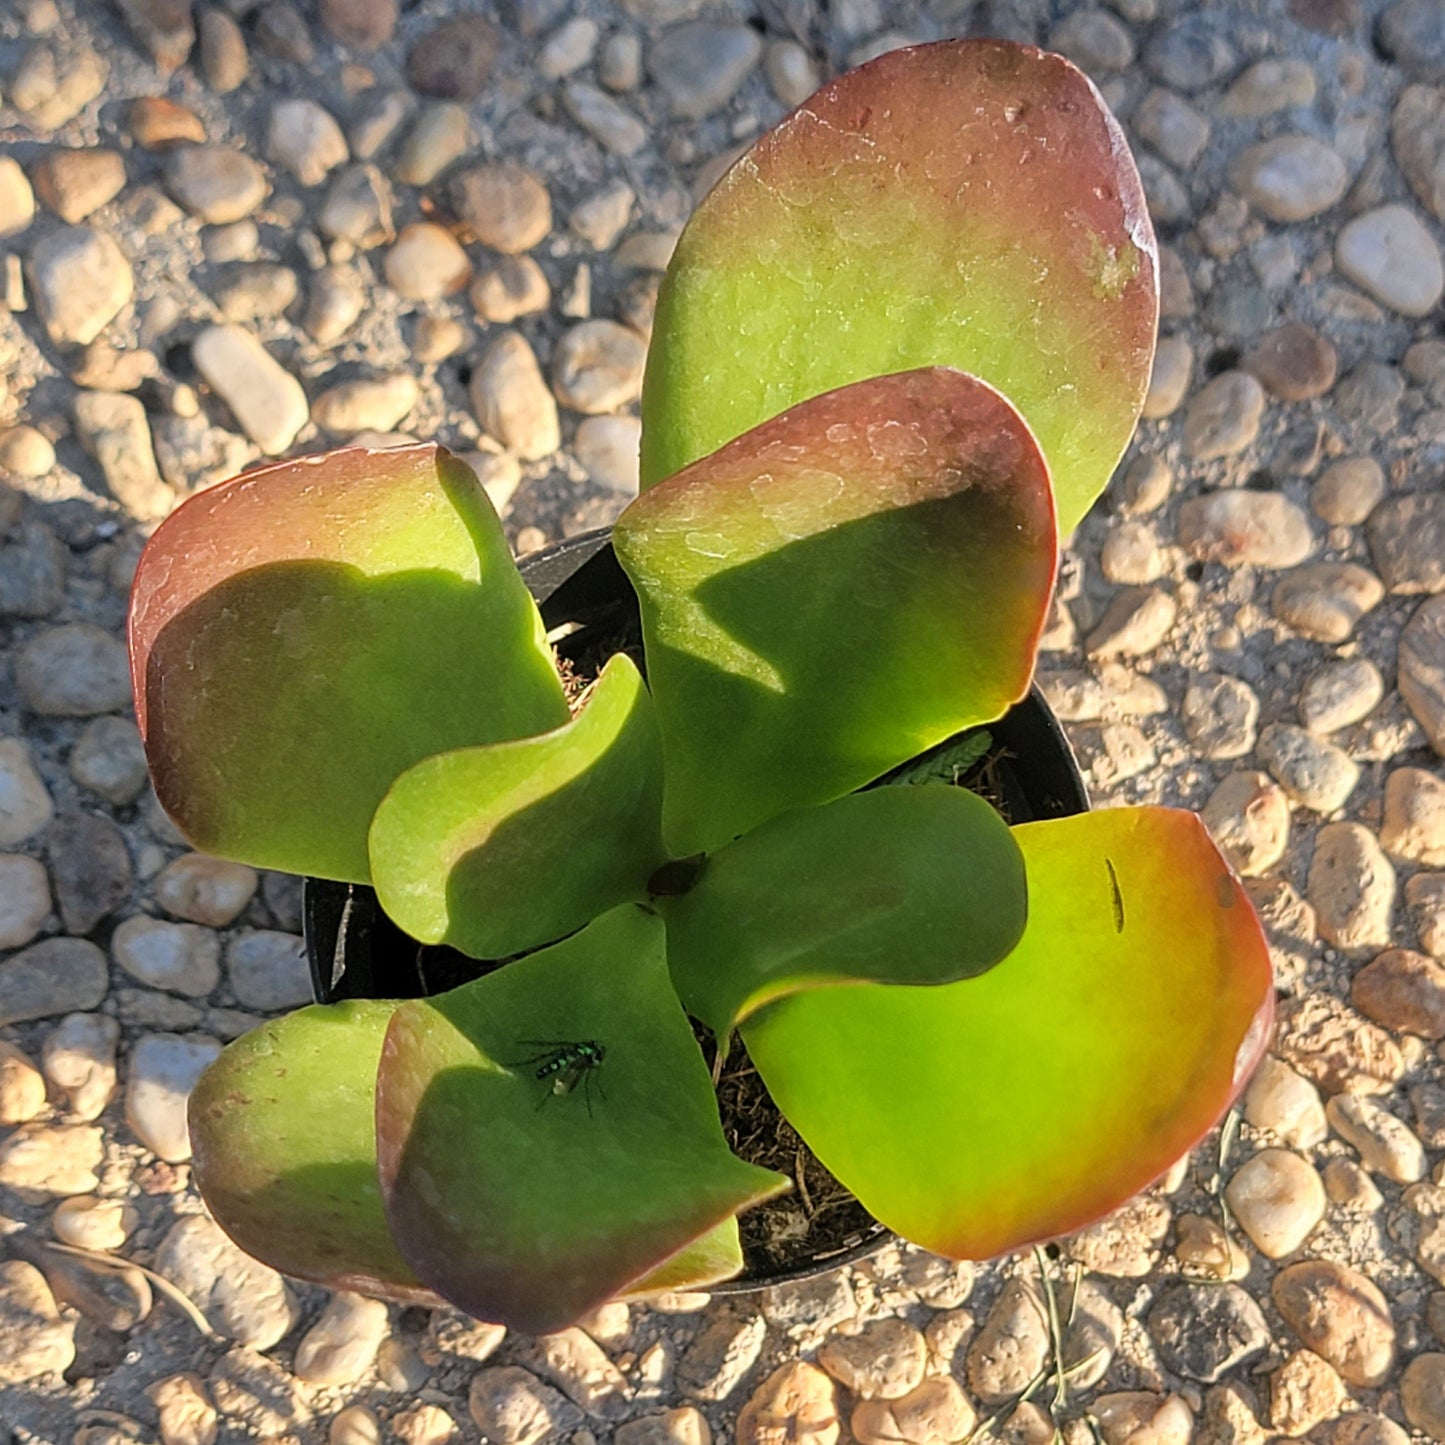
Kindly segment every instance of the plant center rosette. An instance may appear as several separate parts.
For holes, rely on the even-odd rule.
[[[716,1282],[740,1268],[737,1214],[790,1184],[728,1150],[695,1023],[727,1050],[739,1035],[776,1104],[818,1157],[882,1223],[937,1253],[978,1259],[1082,1227],[1151,1182],[1216,1122],[1263,1049],[1273,1000],[1267,949],[1248,900],[1195,815],[1157,807],[1009,826],[980,796],[942,782],[859,790],[942,740],[1001,716],[1028,688],[1057,570],[1058,540],[1100,492],[1132,432],[1149,376],[1157,311],[1157,262],[1137,176],[1117,127],[1086,78],[1057,56],[993,41],[944,43],[891,53],[832,83],[755,145],[700,206],[681,238],[660,295],[643,400],[643,492],[617,522],[613,543],[639,600],[647,674],[618,654],[569,711],[540,619],[478,479],[441,447],[351,450],[264,467],[192,498],[157,530],[138,567],[129,628],[138,714],[158,797],[196,847],[253,864],[372,885],[388,914],[414,938],[508,964],[435,998],[314,1005],[256,1029],[223,1052],[190,1101],[196,1178],[213,1215],[242,1247],[288,1274],[401,1299],[435,1299],[533,1333],[558,1329],[608,1298]]]

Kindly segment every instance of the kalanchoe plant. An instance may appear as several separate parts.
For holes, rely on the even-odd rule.
[[[939,742],[998,717],[1027,690],[1055,579],[1058,543],[1100,491],[1130,436],[1149,376],[1157,311],[1157,261],[1137,176],[1119,131],[1086,78],[1062,59],[1000,42],[949,42],[892,53],[827,86],[734,165],[685,229],[660,296],[643,401],[643,492],[618,521],[613,541],[640,603],[646,674],[619,652],[570,712],[541,623],[480,484],[439,447],[343,452],[269,466],[196,496],[157,531],[136,574],[130,632],[138,714],[159,799],[198,847],[260,865],[373,885],[389,915],[416,938],[505,964],[435,998],[310,1006],[228,1047],[191,1098],[196,1177],[217,1220],[245,1248],[291,1275],[412,1300],[442,1297],[479,1316],[536,1331],[557,1329],[608,1297],[719,1280],[740,1267],[737,1214],[789,1182],[730,1153],[693,1019],[726,1050],[740,1037],[778,1106],[831,1171],[882,1221],[930,1250],[976,1259],[1081,1227],[1150,1182],[1213,1125],[1262,1049],[1272,1002],[1267,949],[1246,896],[1192,813],[1140,807],[1009,827],[981,797],[942,782],[859,790]]]

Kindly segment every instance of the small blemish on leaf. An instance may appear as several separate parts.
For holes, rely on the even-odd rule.
[[[1107,869],[1111,891],[1112,910],[1114,926],[1116,933],[1122,933],[1125,919],[1124,905],[1116,871],[1111,859],[1106,857],[1104,861]]]
[[[1232,909],[1236,901],[1236,892],[1232,878],[1227,874],[1222,874],[1218,876],[1216,888],[1219,906],[1224,909]]]
[[[1132,243],[1126,242],[1121,250],[1107,244],[1094,234],[1090,239],[1089,269],[1093,276],[1092,294],[1099,299],[1117,300],[1139,272],[1139,251]]]

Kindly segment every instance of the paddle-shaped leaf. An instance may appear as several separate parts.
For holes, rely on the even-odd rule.
[[[1029,918],[1022,940],[1008,959],[980,977],[934,989],[870,986],[816,990],[784,999],[743,1024],[746,1046],[779,1107],[821,1159],[878,1218],[923,1247],[951,1257],[981,1259],[1079,1228],[1119,1205],[1166,1169],[1214,1125],[1266,1046],[1273,1003],[1269,951],[1250,903],[1195,814],[1159,808],[1109,810],[1015,828],[1029,878]]]
[[[425,943],[446,943],[477,958],[501,958],[558,939],[622,902],[645,898],[647,879],[665,858],[661,840],[662,758],[651,701],[634,664],[621,653],[608,661],[576,717],[559,729],[531,737],[442,754],[420,762],[396,780],[375,814],[369,839],[372,879],[383,909],[402,928]]]
[[[1027,689],[1056,568],[1056,536],[1046,468],[1026,424],[993,388],[955,371],[931,369],[865,381],[801,404],[720,449],[633,501],[613,530],[617,554],[639,593],[649,678],[662,732],[665,762],[664,837],[679,856],[710,849],[789,808],[838,798],[967,726],[996,718]]]
[[[393,1238],[418,1276],[465,1312],[536,1334],[561,1328],[601,1302],[640,1283],[736,1212],[788,1187],[786,1177],[743,1163],[725,1145],[706,1066],[667,977],[662,922],[635,905],[622,905],[572,937],[448,993],[399,1006],[386,1036],[378,1082],[377,1129],[381,1180]]]
[[[942,984],[981,973],[1009,953],[1022,933],[1027,909],[1023,859],[1009,829],[991,806],[966,789],[939,784],[878,788],[814,808],[789,811],[709,856],[699,881],[682,897],[658,898],[654,905],[666,923],[669,966],[683,1006],[724,1041],[740,1021],[769,1001],[827,983],[872,981],[905,984]]]
[[[471,469],[437,446],[379,451],[349,450],[267,466],[199,494],[174,512],[150,539],[137,568],[130,613],[131,664],[138,719],[159,800],[192,842],[208,852],[282,870],[353,881],[367,880],[366,836],[373,812],[392,781],[414,763],[437,752],[536,733],[565,723],[568,713],[534,604],[517,574],[497,516]]]
[[[352,1001],[308,1007],[258,1027],[230,1044],[197,1083],[188,1103],[195,1179],[215,1220],[246,1252],[290,1276],[412,1303],[437,1303],[436,1295],[419,1283],[393,1246],[381,1203],[375,1145],[375,1087],[383,1038],[395,1003],[387,1001]]]
[[[679,240],[659,298],[643,394],[642,483],[655,484],[791,405],[854,380],[926,365],[950,365],[979,375],[1007,395],[1035,430],[1052,470],[1061,530],[1070,531],[1105,485],[1134,428],[1151,372],[1157,313],[1157,255],[1141,186],[1123,135],[1089,80],[1063,58],[999,40],[949,41],[891,52],[830,83],[751,147],[697,208]]]

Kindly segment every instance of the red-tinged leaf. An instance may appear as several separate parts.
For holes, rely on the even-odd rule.
[[[428,445],[377,451],[354,449],[267,466],[197,495],[168,517],[146,546],[136,573],[130,612],[131,663],[138,719],[158,798],[191,842],[209,852],[272,868],[352,881],[367,880],[366,834],[375,808],[394,779],[416,762],[437,752],[535,733],[565,723],[567,710],[535,606],[515,570],[499,521],[474,473],[444,449]]]
[[[308,1007],[260,1026],[228,1045],[192,1091],[188,1105],[195,1181],[216,1221],[243,1250],[285,1274],[325,1285],[416,1304],[437,1304],[437,1295],[418,1282],[392,1243],[383,1212],[376,1162],[375,1119],[376,1076],[383,1038],[395,1004],[389,1001],[349,1001],[341,1004]]]
[[[931,369],[869,380],[811,400],[751,431],[639,497],[617,521],[613,544],[639,595],[649,678],[662,734],[665,765],[664,837],[678,856],[711,849],[792,807],[837,799],[965,727],[999,717],[1028,687],[1056,567],[1056,533],[1046,468],[1027,426],[990,386],[951,370]]]
[[[787,1178],[742,1162],[726,1148],[706,1065],[667,977],[662,922],[635,905],[622,905],[570,938],[442,995],[400,1005],[387,1034],[377,1083],[378,1158],[387,1215],[398,1249],[420,1278],[465,1312],[534,1334],[561,1329],[610,1297],[655,1284],[681,1252],[697,1248],[692,1262],[705,1268],[718,1260],[716,1230],[737,1211],[788,1188]]]
[[[983,1259],[1080,1228],[1126,1201],[1195,1144],[1226,1110],[1266,1046],[1274,1003],[1268,947],[1247,896],[1194,814],[1161,808],[1109,810],[1015,827],[1029,878],[1029,917],[1023,938],[1009,958],[975,979],[931,989],[873,986],[816,990],[786,998],[744,1023],[743,1038],[775,1101],[823,1162],[879,1219],[925,1248],[956,1258]]]
[[[831,82],[753,145],[698,207],[680,238],[660,294],[643,395],[642,483],[653,485],[791,405],[861,378],[928,365],[954,366],[981,376],[1007,395],[1034,428],[1052,469],[1061,531],[1070,532],[1105,485],[1132,432],[1149,382],[1157,318],[1157,253],[1139,179],[1121,130],[1086,77],[1064,58],[1000,40],[950,41],[890,52]]]

